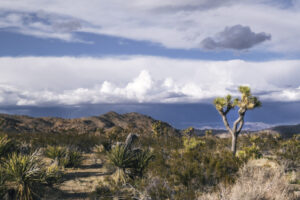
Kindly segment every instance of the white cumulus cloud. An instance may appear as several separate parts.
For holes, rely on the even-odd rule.
[[[291,60],[260,62],[249,62],[240,60],[220,61],[211,61],[171,59],[160,57],[133,56],[129,57],[116,57],[96,58],[82,57],[78,58],[70,57],[0,57],[0,105],[72,105],[106,103],[124,103],[128,102],[149,103],[167,103],[182,102],[186,103],[197,102],[211,102],[212,98],[229,94],[238,95],[237,89],[238,85],[247,85],[251,87],[254,94],[258,96],[264,101],[300,101],[300,60]]]

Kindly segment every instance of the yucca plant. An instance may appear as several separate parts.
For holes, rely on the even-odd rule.
[[[59,166],[57,161],[56,161],[50,165],[50,166],[46,168],[45,172],[45,176],[44,178],[45,182],[49,185],[54,185],[52,184],[58,183],[62,181],[62,178],[63,174]]]
[[[56,146],[47,146],[47,147],[44,152],[45,156],[52,159],[56,159],[60,160],[60,159],[65,157],[67,152],[67,148],[66,147]]]
[[[45,156],[52,159],[57,160],[59,166],[68,167],[79,167],[83,160],[82,153],[76,149],[68,148],[69,147],[53,146],[48,146],[45,150],[44,152]]]
[[[83,157],[81,152],[75,149],[68,149],[68,150],[65,157],[62,159],[62,163],[64,167],[68,168],[75,167],[79,167],[81,164],[83,160]]]
[[[35,195],[36,197],[39,190],[36,185],[42,182],[42,178],[45,172],[43,164],[41,164],[41,161],[38,156],[38,152],[37,151],[30,155],[25,155],[13,153],[14,154],[10,155],[3,165],[4,172],[7,176],[9,182],[11,182],[16,192],[17,199],[24,200],[32,200]]]
[[[143,150],[136,153],[136,163],[134,167],[135,169],[136,174],[141,177],[142,177],[146,168],[149,164],[149,163],[154,157],[153,153],[152,153],[148,150]]]
[[[117,169],[115,173],[115,181],[118,182],[126,183],[127,175],[125,171],[127,169],[133,168],[135,166],[136,162],[136,156],[134,152],[135,151],[133,151],[122,144],[117,144],[116,146],[112,148],[110,152],[108,154],[108,158],[109,160]]]
[[[2,168],[0,168],[0,199],[2,199],[2,198],[5,194],[7,190],[5,183],[6,181],[6,177],[4,173],[3,172]]]
[[[151,151],[144,151],[140,149],[133,149],[132,146],[134,142],[137,138],[137,135],[133,134],[129,134],[124,144],[119,143],[114,146],[108,154],[108,158],[109,160],[117,169],[114,175],[114,178],[116,182],[126,183],[126,179],[131,176],[132,177],[136,175],[142,176],[145,169],[148,165],[150,161],[153,157],[152,153],[149,152]]]
[[[5,157],[10,153],[11,153],[11,152],[13,148],[13,142],[9,139],[8,139],[6,135],[4,136],[0,136],[0,158]]]

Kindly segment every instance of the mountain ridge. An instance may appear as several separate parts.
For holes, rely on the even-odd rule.
[[[129,127],[131,128],[142,129],[146,131],[152,131],[152,124],[158,121],[154,119],[149,116],[133,112],[131,113],[119,114],[115,112],[111,111],[102,115],[96,116],[76,118],[72,119],[68,119],[57,117],[32,117],[24,115],[18,115],[0,114],[0,131],[10,133],[8,132],[21,133],[50,133],[75,132],[81,134],[87,133],[104,132],[109,131],[114,128],[120,128],[125,129]],[[175,133],[177,130],[167,123],[163,122],[167,127]]]
[[[144,130],[146,132],[152,132],[152,124],[159,121],[149,116],[135,112],[121,114],[111,111],[101,115],[69,119],[58,117],[34,117],[23,115],[0,114],[0,131],[7,133],[13,132],[16,133],[64,133],[75,132],[79,134],[101,132],[106,132],[116,128],[126,129],[129,128]],[[294,134],[300,133],[300,124],[295,125],[282,125],[256,131],[251,131],[245,130],[244,133],[249,132],[267,132],[271,134],[279,134],[284,137],[290,137]],[[212,129],[214,135],[225,137],[227,132],[225,129]],[[167,123],[163,122],[165,126],[175,134],[178,135],[180,131],[176,129]],[[196,135],[204,135],[206,129],[201,130],[196,128]]]

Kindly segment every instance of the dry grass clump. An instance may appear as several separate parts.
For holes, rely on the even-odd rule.
[[[227,187],[223,185],[219,185],[219,189],[218,193],[208,194],[203,195],[198,198],[198,200],[257,200],[297,200],[293,193],[289,188],[289,184],[287,179],[282,168],[274,163],[266,160],[260,161],[262,160],[257,160],[260,165],[256,165],[256,161],[248,162],[244,167],[240,169],[239,173],[239,177],[236,182],[232,187]]]

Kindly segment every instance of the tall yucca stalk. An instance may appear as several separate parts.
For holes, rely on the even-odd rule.
[[[36,189],[34,184],[42,182],[42,178],[44,174],[44,166],[42,165],[37,152],[30,155],[23,155],[14,153],[8,157],[7,161],[5,161],[3,166],[4,172],[7,176],[8,179],[13,185],[17,195],[17,199],[22,200],[32,200],[34,195],[36,195]]]

